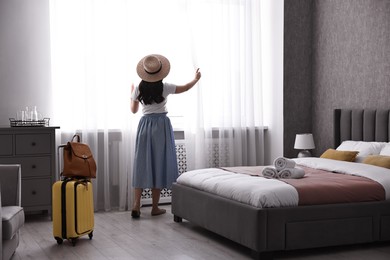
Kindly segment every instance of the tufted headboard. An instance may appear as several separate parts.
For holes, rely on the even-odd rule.
[[[338,147],[342,141],[348,140],[361,141],[367,141],[390,142],[390,110],[384,110],[386,109],[379,110],[357,109],[334,109],[334,148]]]

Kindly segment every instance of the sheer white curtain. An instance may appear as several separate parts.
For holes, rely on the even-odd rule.
[[[70,140],[73,134],[78,132],[82,137],[82,141],[89,144],[92,150],[98,166],[97,178],[94,182],[95,210],[109,210],[114,209],[125,210],[131,207],[131,178],[134,138],[134,130],[137,124],[137,117],[131,117],[129,109],[130,83],[134,77],[133,68],[137,58],[131,51],[131,38],[127,32],[129,23],[128,12],[121,2],[117,1],[53,0],[50,4],[51,31],[52,79],[54,107],[54,120],[61,128],[58,143],[65,143]]]
[[[240,0],[222,0],[198,1],[187,1],[187,8],[191,37],[192,55],[194,64],[201,64],[203,76],[196,91],[197,98],[191,99],[190,109],[186,110],[187,127],[185,131],[188,169],[221,166],[260,165],[264,163],[264,144],[262,115],[263,111],[261,76],[262,72],[261,45],[260,1]]]
[[[131,180],[134,154],[134,145],[136,129],[140,115],[132,115],[129,108],[130,102],[130,85],[139,81],[135,68],[138,61],[144,56],[151,53],[162,53],[170,59],[172,70],[166,81],[181,84],[192,79],[194,71],[192,66],[187,24],[181,22],[186,20],[184,0],[147,0],[141,1],[119,0],[50,0],[51,56],[54,117],[52,121],[61,127],[58,143],[67,143],[74,133],[80,133],[83,141],[90,145],[98,165],[97,177],[94,181],[95,208],[99,210],[109,210],[113,209],[126,210],[131,208],[132,200]],[[182,118],[181,107],[186,102],[182,99],[172,98],[176,107],[168,108],[176,118]]]
[[[151,53],[159,53],[168,57],[171,63],[171,71],[165,81],[178,84],[186,83],[192,79],[196,68],[200,67],[203,77],[197,86],[186,94],[169,96],[168,109],[174,128],[185,127],[188,169],[216,165],[252,165],[261,163],[263,154],[260,45],[259,39],[260,17],[258,0],[145,0],[140,1],[122,0],[50,0],[53,106],[55,110],[52,121],[61,127],[60,144],[68,141],[74,133],[80,133],[84,142],[88,143],[93,150],[98,166],[97,178],[94,182],[95,206],[97,210],[126,209],[131,208],[132,196],[131,182],[135,135],[140,115],[132,115],[129,109],[131,84],[140,82],[134,68],[141,57]]]

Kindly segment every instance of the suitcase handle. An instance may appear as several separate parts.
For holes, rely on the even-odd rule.
[[[65,144],[61,145],[59,145],[57,149],[57,153],[58,159],[57,157],[58,165],[58,175],[55,177],[58,177],[58,180],[61,180],[61,163],[62,161],[60,157],[60,152],[61,148],[63,151],[64,147],[68,146]]]

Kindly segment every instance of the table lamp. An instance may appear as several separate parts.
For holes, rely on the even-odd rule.
[[[297,134],[296,137],[294,146],[294,150],[295,149],[303,150],[298,153],[298,158],[306,157],[310,157],[312,156],[310,151],[308,150],[310,149],[314,149],[315,147],[313,137],[314,136],[310,133],[306,133],[302,134]]]

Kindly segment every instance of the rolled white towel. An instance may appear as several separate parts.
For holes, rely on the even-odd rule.
[[[274,165],[278,171],[279,171],[286,168],[294,168],[296,164],[294,160],[283,157],[279,157],[275,159],[274,164]]]
[[[304,177],[305,173],[305,172],[302,168],[298,167],[294,167],[296,168],[286,168],[278,172],[278,178],[283,179],[298,179]]]
[[[278,174],[278,172],[275,167],[269,166],[270,167],[265,167],[262,172],[262,175],[266,178],[277,178]]]

